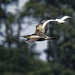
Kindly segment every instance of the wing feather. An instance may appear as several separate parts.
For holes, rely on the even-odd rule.
[[[64,20],[68,18],[72,18],[69,16],[65,16],[60,19],[63,20]]]
[[[42,28],[44,28],[49,22],[54,21],[56,20],[50,19],[52,20],[48,20],[43,23]]]

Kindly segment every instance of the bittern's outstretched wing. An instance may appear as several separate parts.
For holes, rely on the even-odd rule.
[[[46,34],[46,33],[48,29],[48,24],[43,28],[42,29],[43,23],[40,24],[39,23],[36,27],[35,34],[37,35]]]

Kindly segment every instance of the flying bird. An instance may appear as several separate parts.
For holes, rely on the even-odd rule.
[[[42,28],[46,28],[44,27],[50,22],[54,21],[60,23],[64,23],[65,21],[65,19],[70,18],[72,17],[69,16],[65,16],[60,19],[52,19],[48,20],[43,23]]]
[[[64,23],[65,21],[65,19],[70,18],[72,17],[69,16],[65,16],[60,19],[52,19],[48,20],[43,23],[42,28],[46,28],[44,27],[50,22],[54,21],[60,23]]]
[[[57,39],[54,37],[50,37],[46,35],[46,33],[48,29],[48,24],[46,24],[43,28],[43,26],[46,21],[47,20],[43,20],[41,23],[36,26],[36,29],[34,34],[23,36],[22,37],[26,38],[26,42],[28,43],[36,41],[40,41],[52,39]]]
[[[54,37],[49,37],[45,35],[40,35],[42,36],[39,35],[34,34],[30,35],[23,36],[21,37],[27,38],[26,41],[26,43],[30,43],[36,41],[42,41],[52,39],[57,39]]]
[[[55,19],[55,21],[57,21],[59,23],[64,23],[67,18],[72,18],[69,16],[65,16],[60,19]]]
[[[34,34],[23,36],[21,36],[28,39],[26,40],[27,42],[40,41],[51,39],[57,39],[54,37],[50,37],[46,35],[46,33],[48,29],[48,23],[54,21],[60,23],[64,23],[65,21],[65,19],[70,18],[72,17],[68,16],[65,16],[60,19],[56,19],[44,20],[39,24],[36,26],[36,29]]]

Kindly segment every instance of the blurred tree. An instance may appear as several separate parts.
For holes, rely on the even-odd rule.
[[[14,21],[15,15],[11,13],[7,12],[8,5],[16,3],[15,4],[19,3],[18,2],[18,0],[0,0],[0,7],[1,13],[0,11],[1,15],[0,13],[0,20],[1,18],[0,23],[1,25],[0,26],[3,25],[4,24],[5,25],[5,29],[6,37],[5,36],[6,41],[5,41],[10,48],[13,38],[12,34],[13,32],[12,31],[12,27],[11,27]],[[4,26],[2,26],[2,27],[3,27]]]
[[[36,63],[35,55],[40,55],[34,51],[29,49],[27,45],[24,41],[20,41],[19,37],[20,38],[21,23],[23,22],[21,22],[22,18],[22,14],[21,16],[20,13],[17,9],[18,13],[17,11],[16,14],[14,14],[10,12],[7,11],[8,6],[13,4],[16,5],[17,5],[18,1],[19,0],[0,0],[0,14],[1,12],[0,17],[0,30],[3,26],[1,25],[5,25],[5,37],[4,36],[5,41],[3,41],[2,45],[0,42],[0,75],[10,75],[14,74],[17,75],[15,74],[21,75],[23,74],[24,75],[24,73],[26,74],[30,68],[30,66],[32,66],[35,61]],[[14,37],[13,25],[15,28],[17,24],[18,26],[18,32],[16,31],[17,33]],[[4,34],[4,33],[0,32],[3,34]],[[1,34],[0,37],[2,36]],[[15,23],[15,27],[14,25]],[[15,48],[14,46],[15,44]]]
[[[23,41],[20,41],[20,37],[21,25],[25,17],[29,17],[32,16],[33,18],[37,18],[38,21],[40,21],[44,19],[56,18],[60,18],[65,15],[69,15],[70,16],[75,17],[75,1],[73,0],[72,1],[66,0],[30,0],[24,5],[23,10],[19,11],[19,9],[17,9],[15,14],[11,13],[12,12],[7,12],[8,5],[10,5],[15,4],[17,7],[18,0],[0,0],[0,29],[3,24],[5,25],[5,34],[6,32],[5,41],[0,46],[0,75],[73,75],[75,74],[74,70],[75,72],[75,34],[74,36],[75,31],[75,27],[74,22],[75,24],[74,18],[66,21],[67,22],[63,24],[51,23],[49,26],[49,31],[48,35],[57,37],[57,40],[54,40],[48,41],[48,47],[46,51],[45,51],[47,54],[47,60],[50,62],[44,62],[38,59],[37,58],[39,54],[34,51],[33,48],[29,48],[27,44]],[[13,29],[17,24],[18,30],[16,35],[12,34],[14,33]],[[14,47],[13,47],[14,45],[18,45]],[[3,34],[4,33],[0,33],[1,34]],[[7,47],[5,46],[6,44],[7,46]],[[1,36],[3,35],[0,35]]]
[[[74,25],[75,21],[74,23],[75,18],[74,20],[75,15],[75,11],[74,9],[75,5],[75,1],[73,0],[72,1],[66,0],[42,0],[44,1],[40,0],[29,0],[24,7],[25,9],[25,11],[23,11],[28,13],[25,13],[29,16],[32,16],[38,18],[40,21],[46,18],[48,19],[53,18],[60,18],[65,15],[68,15],[72,17],[72,19],[66,21],[66,23],[62,24],[51,23],[51,25],[49,25],[49,31],[48,35],[51,36],[56,36],[57,38],[57,40],[48,41],[48,49],[46,50],[47,56],[48,61],[50,61],[57,62],[64,65],[64,67],[73,69],[74,71],[75,61],[71,59],[73,59],[73,55],[75,57],[75,34],[74,36],[75,31],[74,27],[75,27]]]

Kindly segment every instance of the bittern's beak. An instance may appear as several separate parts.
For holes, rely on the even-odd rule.
[[[26,38],[28,37],[26,36],[20,36]]]

